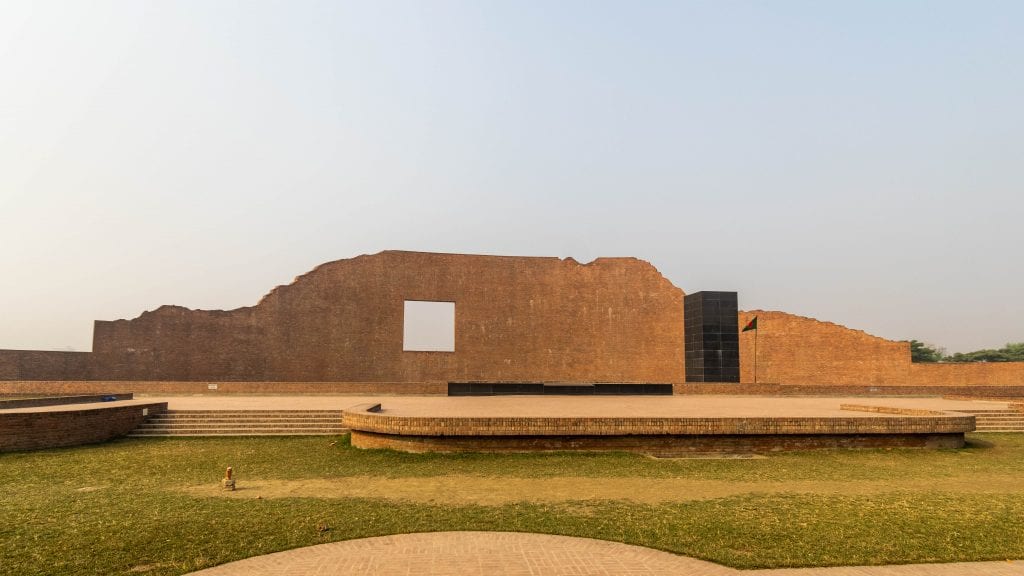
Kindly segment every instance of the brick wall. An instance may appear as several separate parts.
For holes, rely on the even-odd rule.
[[[856,385],[906,383],[910,360],[909,343],[891,341],[835,324],[780,312],[756,310],[739,312],[739,326],[745,326],[753,316],[758,316],[757,347],[757,383],[851,384]],[[741,382],[754,383],[754,331],[741,333]]]
[[[29,398],[15,398],[11,399],[3,398],[4,394],[0,392],[0,409],[42,407],[60,405],[75,404],[96,403],[105,401],[105,398],[111,398],[114,400],[133,400],[133,393],[109,394],[81,395],[71,396],[53,396]]]
[[[243,381],[514,381],[620,382],[631,383],[683,381],[683,294],[648,263],[634,258],[601,258],[583,266],[572,259],[481,256],[390,251],[324,264],[289,285],[276,288],[255,306],[228,311],[195,311],[167,305],[132,320],[95,323],[93,377],[108,380]],[[405,300],[455,301],[455,352],[403,352],[403,312]]]
[[[135,381],[0,381],[0,398],[7,396],[82,394],[129,393],[156,395],[164,394],[215,395],[234,394],[340,394],[363,395],[446,395],[448,383],[442,382],[170,382]],[[799,396],[888,396],[911,395],[949,395],[997,398],[1024,398],[1024,385],[906,385],[764,384],[675,383],[672,388],[675,394],[705,395],[722,394]],[[217,384],[217,389],[209,390],[209,384]]]
[[[91,378],[91,353],[85,352],[11,350],[0,350],[0,380],[83,380]]]
[[[1024,385],[910,385],[904,384],[882,385],[797,384],[698,384],[673,384],[673,394],[686,395],[722,395],[821,396],[934,396],[943,395],[976,398],[996,398],[1001,399],[1024,398]]]
[[[910,365],[907,382],[914,385],[976,387],[985,385],[994,386],[1019,386],[1024,385],[1024,362],[991,362],[987,363],[914,363]]]
[[[165,306],[131,320],[96,321],[93,353],[0,350],[0,381],[38,381],[50,394],[131,391],[159,393],[206,393],[206,382],[221,382],[220,391],[259,393],[445,393],[439,382],[579,382],[683,384],[684,380],[683,293],[647,262],[631,258],[602,258],[584,266],[571,259],[484,256],[389,251],[325,264],[268,294],[255,306],[226,311],[205,311]],[[945,387],[944,393],[958,393],[957,388],[984,386],[1024,386],[1024,363],[912,365],[908,343],[891,341],[839,325],[785,313],[758,310],[738,313],[741,327],[755,314],[759,319],[756,384],[852,387]],[[404,300],[455,301],[455,352],[402,352]],[[754,384],[754,331],[740,334],[741,383]],[[79,383],[87,380],[131,382],[130,386],[96,388]],[[0,393],[17,393],[18,387],[0,386]],[[134,382],[148,381],[143,391]],[[34,394],[45,389],[20,389]]]
[[[911,362],[909,343],[888,340],[832,323],[775,311],[756,310],[739,312],[739,326],[744,326],[754,316],[758,316],[757,351],[757,383],[869,387],[873,386],[944,387],[952,394],[962,393],[956,389],[986,386],[1024,386],[1024,363],[981,363],[959,364],[946,363],[930,364]],[[754,383],[754,331],[741,333],[741,383]]]
[[[448,383],[439,381],[427,382],[254,382],[160,381],[0,381],[0,395],[44,394],[49,395],[103,393],[170,394],[209,395],[236,394],[344,394],[363,395],[367,394],[404,395],[446,395]],[[217,388],[211,389],[212,384]]]
[[[72,446],[105,441],[128,433],[144,421],[143,409],[148,409],[150,415],[166,410],[167,403],[147,403],[124,406],[109,406],[68,410],[28,411],[0,411],[0,452]]]

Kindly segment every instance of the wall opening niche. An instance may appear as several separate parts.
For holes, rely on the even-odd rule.
[[[403,351],[455,352],[455,302],[420,301],[406,300],[404,304],[403,343]]]

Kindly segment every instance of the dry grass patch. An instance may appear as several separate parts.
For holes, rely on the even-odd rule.
[[[900,481],[786,481],[733,482],[721,480],[698,480],[686,478],[619,478],[554,477],[544,478],[489,477],[452,475],[439,477],[385,478],[368,476],[287,480],[265,479],[240,480],[236,491],[227,491],[215,482],[182,487],[175,489],[194,496],[241,499],[252,498],[278,499],[283,498],[379,498],[396,501],[453,505],[476,505],[495,506],[519,502],[554,503],[595,500],[619,500],[647,504],[658,504],[713,499],[741,495],[763,494],[852,495],[868,495],[898,492],[914,493],[929,490],[937,492],[971,494],[1024,494],[1024,481],[1007,477],[943,478],[930,481],[915,479]]]

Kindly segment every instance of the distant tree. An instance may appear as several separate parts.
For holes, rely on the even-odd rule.
[[[1009,361],[1009,357],[997,350],[987,349],[965,353],[956,353],[949,357],[949,361],[954,362],[1004,362]]]
[[[938,362],[944,360],[944,350],[937,348],[916,340],[910,340],[912,362]]]
[[[1011,359],[1011,361],[1024,361],[1024,342],[1018,342],[1016,343],[1007,343],[1003,350]]]
[[[964,353],[956,353],[946,358],[947,361],[956,362],[1024,362],[1024,343],[1008,343],[1002,348],[997,350],[987,349]]]

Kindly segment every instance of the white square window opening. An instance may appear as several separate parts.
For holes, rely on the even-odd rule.
[[[406,300],[404,304],[403,351],[428,351],[455,352],[455,302],[413,301]]]

